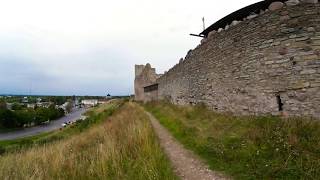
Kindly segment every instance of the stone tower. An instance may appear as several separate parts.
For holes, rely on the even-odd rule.
[[[155,68],[152,68],[150,64],[149,63],[144,66],[145,65],[135,65],[135,79],[134,83],[135,95],[135,100],[138,101],[144,101],[144,87],[151,85],[155,83],[157,79],[157,76]]]

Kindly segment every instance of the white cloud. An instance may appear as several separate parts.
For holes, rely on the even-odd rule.
[[[199,43],[200,39],[189,36],[189,33],[198,33],[202,31],[201,17],[205,17],[207,26],[213,23],[228,14],[247,5],[252,4],[256,0],[231,1],[222,1],[202,0],[198,1],[168,0],[157,1],[153,0],[122,0],[118,1],[104,0],[10,0],[0,0],[0,65],[4,67],[11,65],[6,59],[10,59],[15,62],[15,67],[26,77],[37,76],[37,81],[32,82],[36,92],[43,94],[65,93],[72,94],[105,94],[106,88],[113,94],[128,94],[132,92],[134,74],[133,69],[134,64],[144,64],[149,62],[161,72],[165,71],[178,62],[179,58],[185,56],[188,50],[193,48]],[[23,83],[16,78],[17,71],[11,71],[5,73],[0,71],[0,77],[6,77],[6,81],[2,80],[0,86],[0,93],[20,92],[25,93]],[[25,70],[26,66],[38,68],[29,71]],[[44,77],[42,81],[40,77]]]

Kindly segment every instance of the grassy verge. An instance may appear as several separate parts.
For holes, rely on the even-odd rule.
[[[207,110],[204,106],[188,107],[177,106],[164,102],[154,102],[145,105],[145,108],[158,118],[161,124],[168,128],[176,138],[180,141],[188,148],[192,150],[208,162],[211,169],[221,171],[238,179],[320,179],[320,126],[319,122],[303,119],[290,119],[284,120],[277,117],[237,117],[230,115],[217,113]]]
[[[101,113],[90,112],[97,116],[99,121],[104,121],[100,125],[93,126],[79,134],[74,135],[66,139],[41,146],[30,148],[22,152],[11,153],[0,156],[0,177],[4,177],[8,179],[131,179],[176,179],[168,162],[153,132],[147,117],[142,108],[132,103],[126,103],[104,122],[105,117],[98,115]]]
[[[89,117],[84,121],[79,121],[72,125],[62,129],[37,135],[19,139],[13,140],[8,140],[0,141],[0,154],[8,153],[9,152],[13,152],[24,149],[45,144],[64,139],[73,135],[78,134],[84,131],[90,127],[96,124],[100,123],[108,117],[112,115],[115,111],[117,109],[124,104],[124,100],[115,100],[110,103],[101,105],[86,112],[86,115]]]

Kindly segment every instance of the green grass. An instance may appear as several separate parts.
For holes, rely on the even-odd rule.
[[[51,142],[41,146],[36,146],[20,151],[5,154],[0,157],[0,177],[7,179],[100,179],[118,179],[143,180],[147,179],[162,180],[173,180],[177,178],[173,172],[170,164],[163,152],[153,131],[148,118],[143,109],[136,104],[127,102],[116,111],[112,113],[112,116],[106,117],[100,114],[108,113],[104,110],[96,109],[89,113],[97,119],[95,121],[102,122],[89,127],[78,134],[73,135],[60,141]]]
[[[259,117],[254,116],[238,117],[231,115],[212,112],[202,105],[193,107],[187,106],[178,106],[165,102],[155,102],[144,105],[145,109],[149,111],[187,148],[192,150],[205,160],[209,165],[211,169],[223,172],[237,179],[320,179],[320,125],[318,121],[311,120],[300,118],[282,119],[278,117],[269,116]]]
[[[84,131],[90,127],[94,125],[99,124],[106,118],[110,116],[120,107],[124,104],[125,100],[116,100],[111,103],[102,105],[101,105],[90,110],[85,113],[89,117],[84,121],[80,121],[70,126],[55,131],[43,133],[33,136],[12,140],[6,140],[0,141],[0,155],[6,153],[24,149],[49,143],[67,138],[73,135],[78,134]],[[96,112],[100,109],[99,113]]]

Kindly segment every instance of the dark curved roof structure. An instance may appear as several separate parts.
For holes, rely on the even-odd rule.
[[[199,34],[199,36],[202,36],[207,37],[210,32],[214,30],[216,30],[216,32],[219,28],[223,28],[227,25],[231,24],[233,20],[241,21],[246,17],[253,13],[259,14],[261,9],[262,10],[268,9],[269,5],[274,2],[278,1],[282,2],[286,2],[288,0],[264,0],[266,1],[261,1],[257,3],[250,5],[232,13],[223,18],[216,22]]]

